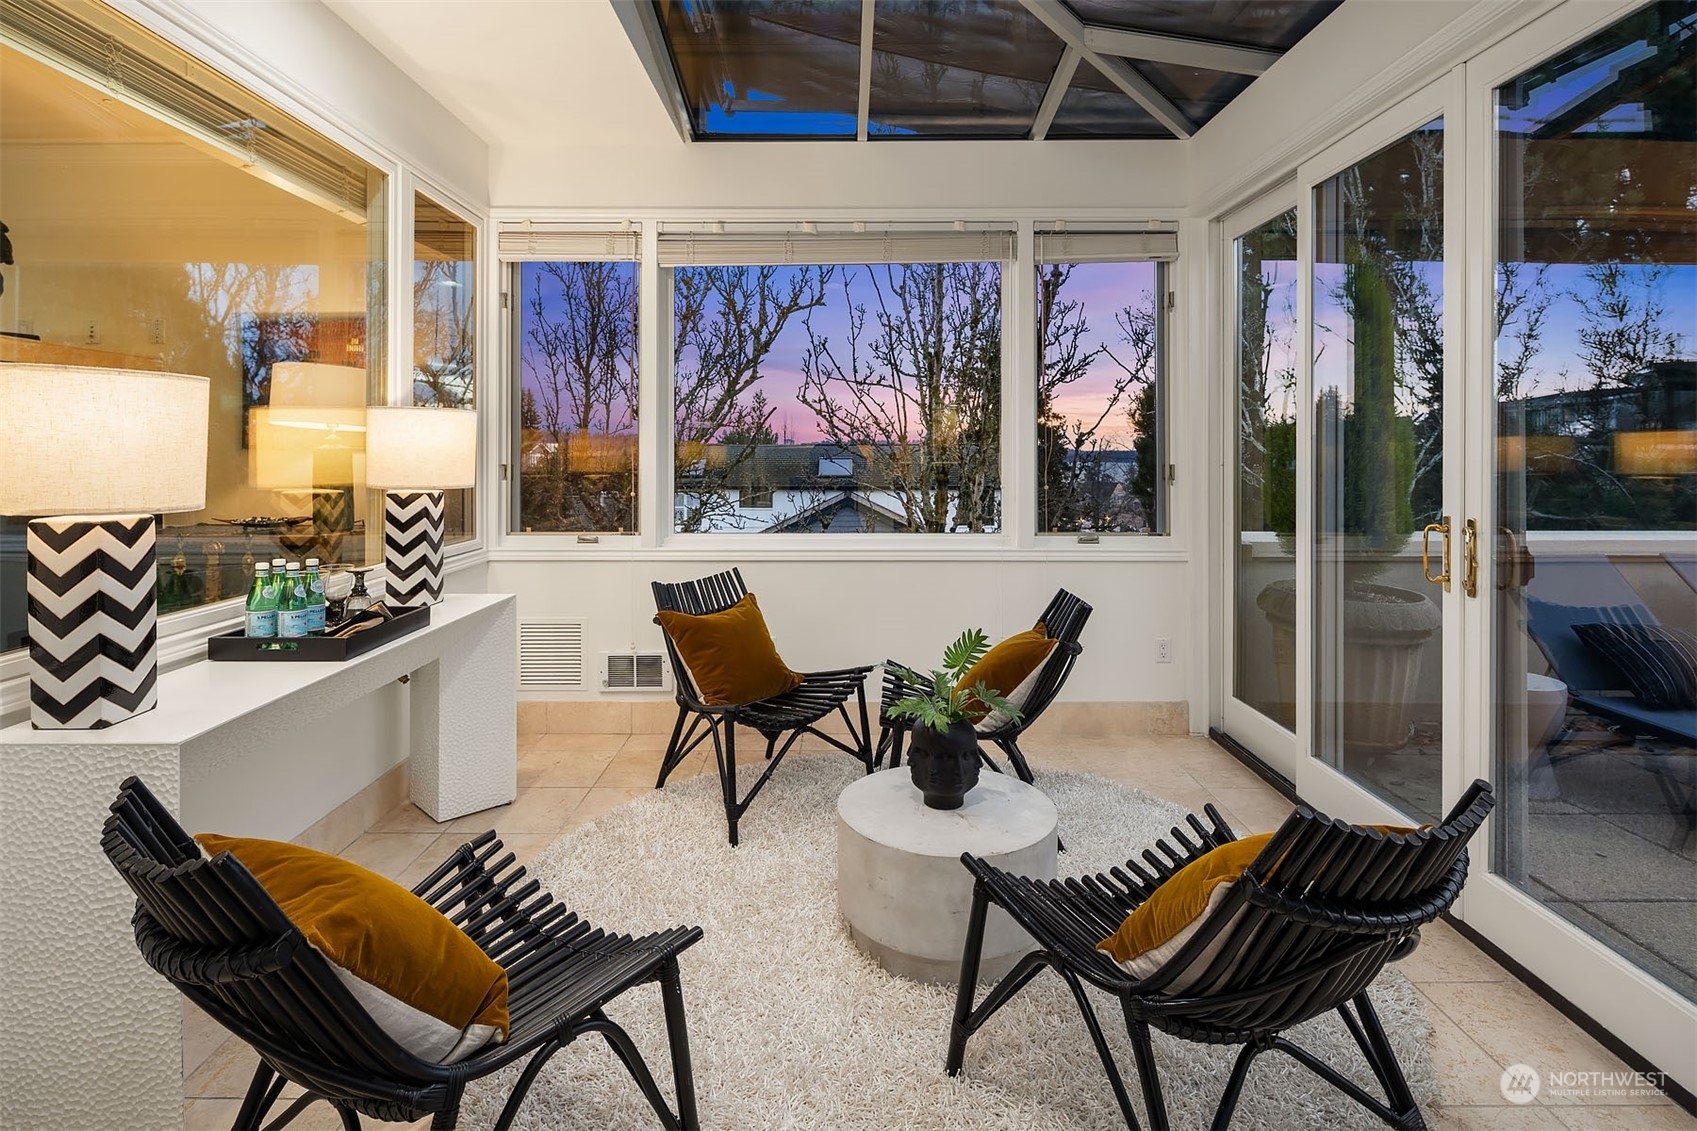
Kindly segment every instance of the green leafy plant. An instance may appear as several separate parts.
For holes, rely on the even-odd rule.
[[[943,669],[931,671],[927,677],[901,665],[891,665],[897,675],[914,689],[914,693],[899,700],[890,707],[888,714],[896,718],[910,718],[941,733],[946,733],[954,722],[973,722],[988,712],[1000,712],[1017,720],[1021,713],[999,690],[990,688],[980,679],[973,687],[959,687],[960,683],[988,649],[987,637],[981,629],[969,629],[944,650]]]

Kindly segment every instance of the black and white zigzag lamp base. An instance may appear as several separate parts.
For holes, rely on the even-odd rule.
[[[101,729],[153,708],[157,701],[157,658],[155,520],[150,514],[91,517],[75,516],[31,520],[27,528],[27,594],[31,721],[37,729]]]
[[[440,603],[443,591],[444,492],[437,491],[390,491],[385,494],[385,561],[387,601],[393,606],[412,607]]]

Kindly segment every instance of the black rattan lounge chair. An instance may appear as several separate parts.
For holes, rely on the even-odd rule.
[[[978,731],[980,757],[986,766],[997,771],[1001,769],[983,749],[982,742],[992,742],[1004,752],[1018,777],[1027,784],[1033,782],[1032,772],[1018,744],[1019,737],[1036,721],[1062,688],[1083,649],[1078,640],[1093,607],[1064,589],[1058,591],[1036,622],[1044,625],[1049,636],[1059,642],[1044,663],[1031,690],[1021,707],[1021,717]],[[899,766],[907,736],[915,724],[913,719],[891,718],[888,711],[898,700],[927,688],[915,688],[898,673],[894,661],[885,664],[880,710],[880,731],[875,764],[881,765],[888,754],[891,766]]]
[[[811,734],[855,758],[870,772],[873,765],[864,681],[874,665],[801,674],[804,682],[791,691],[758,702],[736,705],[710,705],[703,700],[672,640],[662,629],[674,674],[679,713],[655,786],[661,789],[676,766],[705,740],[712,739],[719,772],[731,846],[739,843],[739,819],[802,733]],[[701,616],[731,608],[748,593],[737,568],[693,581],[677,583],[652,582],[657,609]],[[766,768],[745,796],[738,796],[735,732],[738,723],[759,733],[766,739]],[[835,711],[848,731],[849,743],[819,729],[816,725]],[[858,717],[852,716],[847,705],[851,697],[857,700]]]
[[[1137,862],[1091,877],[1040,882],[1004,873],[967,854],[961,859],[977,878],[946,1065],[950,1075],[960,1074],[967,1039],[1045,967],[1054,968],[1074,994],[1128,1128],[1138,1129],[1139,1121],[1084,988],[1086,982],[1118,998],[1133,1045],[1149,1125],[1155,1131],[1169,1128],[1150,1035],[1151,1027],[1190,1041],[1243,1045],[1213,1120],[1214,1131],[1227,1129],[1251,1063],[1260,1054],[1275,1049],[1291,1056],[1394,1128],[1426,1127],[1366,992],[1385,964],[1413,951],[1420,926],[1438,917],[1457,898],[1468,873],[1467,843],[1495,803],[1490,785],[1476,780],[1440,825],[1414,834],[1384,835],[1298,807],[1186,944],[1149,978],[1133,978],[1095,945],[1118,929],[1125,916],[1184,865],[1236,837],[1213,807],[1187,819],[1193,839],[1180,827]],[[1383,1101],[1281,1034],[1294,1025],[1334,1010],[1342,1017],[1386,1097]],[[987,908],[1003,906],[1039,943],[974,1009],[973,1003]]]
[[[227,852],[209,859],[138,779],[124,781],[103,831],[102,848],[137,896],[134,931],[144,960],[211,1017],[257,1050],[261,1060],[234,1125],[235,1131],[259,1128],[288,1080],[307,1091],[266,1127],[282,1127],[313,1102],[325,1100],[338,1112],[344,1127],[358,1131],[360,1114],[379,1120],[412,1121],[431,1115],[438,1131],[455,1128],[465,1084],[529,1056],[494,1127],[508,1128],[541,1068],[554,1053],[584,1034],[602,1034],[667,1128],[698,1128],[677,955],[703,936],[699,927],[679,927],[639,938],[609,934],[582,920],[539,889],[490,831],[462,847],[413,890],[449,917],[509,972],[509,1038],[448,1066],[415,1058],[381,1030],[245,867]],[[648,982],[658,982],[665,1010],[678,1108],[672,1112],[630,1037],[604,1014],[603,1006],[626,990]]]

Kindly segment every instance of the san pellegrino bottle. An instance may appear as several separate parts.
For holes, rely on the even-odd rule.
[[[314,556],[306,559],[303,579],[306,590],[306,596],[308,619],[308,633],[316,635],[324,632],[327,624],[327,612],[324,585],[320,570],[320,560]]]
[[[287,573],[279,611],[279,636],[285,638],[299,638],[308,635],[308,608],[306,587],[302,576],[300,562],[287,562]]]
[[[272,575],[268,563],[256,563],[253,583],[246,605],[246,625],[245,634],[249,637],[269,638],[277,636],[279,631],[279,579]]]

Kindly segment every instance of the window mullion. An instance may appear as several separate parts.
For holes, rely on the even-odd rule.
[[[1037,290],[1034,250],[1034,225],[1030,219],[1019,221],[1015,261],[1004,266],[1002,462],[1002,530],[1010,532],[1015,547],[1028,548],[1034,545],[1037,522],[1037,454],[1037,370],[1042,343],[1036,342]]]
[[[660,266],[658,251],[658,224],[643,225],[641,254],[638,269],[638,521],[639,543],[644,548],[658,547],[672,529],[673,475],[669,456],[672,419],[672,351],[665,346],[671,340],[671,271]]]

